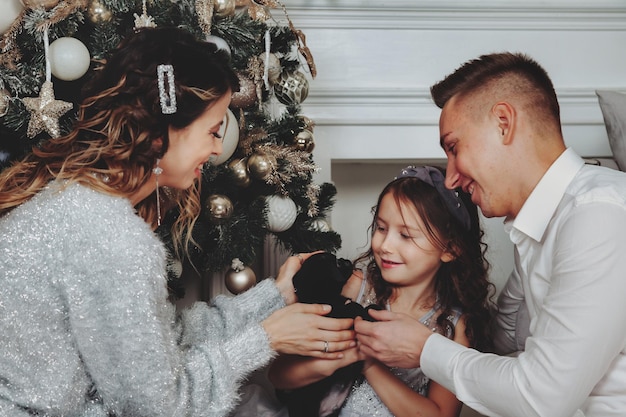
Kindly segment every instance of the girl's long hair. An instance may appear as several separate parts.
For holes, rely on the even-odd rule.
[[[399,208],[402,203],[413,206],[425,224],[428,237],[432,244],[454,255],[454,259],[441,265],[435,276],[435,290],[437,295],[438,311],[437,326],[443,334],[455,331],[449,319],[455,308],[460,308],[466,320],[466,334],[473,348],[483,351],[492,351],[491,332],[494,314],[493,295],[496,287],[488,280],[489,263],[484,256],[488,246],[482,241],[484,233],[480,226],[477,208],[471,201],[468,195],[459,190],[460,196],[470,215],[471,227],[468,231],[450,213],[435,188],[416,178],[404,177],[392,181],[383,189],[373,210],[374,215],[370,230],[372,235],[375,230],[379,207],[384,196],[391,194]],[[376,294],[376,300],[379,305],[384,305],[393,298],[394,288],[382,278],[381,271],[376,264],[371,248],[356,259],[355,265],[366,264],[368,279]]]
[[[112,195],[129,197],[148,181],[157,161],[168,149],[168,127],[180,129],[189,125],[220,97],[239,88],[237,78],[229,63],[229,58],[213,44],[196,40],[194,36],[180,28],[145,28],[123,40],[102,68],[96,69],[92,78],[84,88],[76,122],[71,132],[64,136],[47,140],[24,158],[0,173],[0,217],[30,199],[52,180],[62,180],[66,184],[79,183]],[[200,211],[199,180],[190,189],[160,193],[164,200],[163,205],[178,206],[179,215],[171,230],[175,250],[186,249],[191,239],[191,229]],[[174,69],[177,110],[174,114],[163,114],[160,106],[157,76],[158,64],[171,64]],[[155,192],[136,206],[139,215],[155,228],[157,219]]]

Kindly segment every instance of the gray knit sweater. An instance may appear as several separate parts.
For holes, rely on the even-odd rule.
[[[167,299],[164,248],[150,228],[136,213],[128,200],[103,194],[80,185],[73,185],[64,190],[54,182],[35,197],[0,219],[0,416],[105,416],[109,415],[134,417],[224,416],[236,405],[239,385],[250,372],[267,364],[273,356],[267,336],[259,322],[285,303],[272,280],[265,280],[247,292],[236,297],[219,296],[211,306],[200,302],[180,314]]]

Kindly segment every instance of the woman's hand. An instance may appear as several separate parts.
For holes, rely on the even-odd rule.
[[[298,272],[304,261],[314,254],[319,253],[324,251],[318,251],[316,252],[297,254],[288,257],[279,269],[278,275],[275,281],[277,286],[287,305],[297,302],[297,299],[292,280],[295,274]]]
[[[296,303],[276,311],[261,323],[268,335],[272,349],[283,354],[292,354],[329,359],[343,358],[343,350],[356,346],[355,333],[351,329],[353,325],[353,319],[342,319],[323,317],[330,312],[330,306],[326,305]]]

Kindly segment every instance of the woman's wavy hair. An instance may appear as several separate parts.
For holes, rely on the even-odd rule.
[[[0,173],[0,217],[28,200],[54,179],[63,180],[66,184],[79,183],[109,194],[128,197],[149,180],[156,161],[169,149],[168,128],[180,129],[189,125],[219,98],[239,88],[237,77],[230,65],[229,57],[212,43],[200,41],[182,28],[143,28],[124,39],[101,68],[94,70],[94,75],[84,87],[77,119],[71,132],[64,136],[48,140],[23,159]],[[193,186],[186,190],[160,193],[163,205],[179,207],[179,215],[172,228],[172,235],[177,252],[192,242],[191,231],[200,211],[200,181],[196,182]],[[162,114],[156,69],[159,64],[171,64],[174,70],[177,111],[172,114]],[[157,220],[156,197],[154,193],[136,206],[139,215],[155,228]]]
[[[370,229],[370,239],[375,231],[381,200],[390,193],[398,206],[405,204],[413,207],[424,222],[428,238],[433,245],[454,255],[454,259],[448,262],[442,263],[435,276],[435,289],[440,313],[437,319],[437,327],[441,333],[454,335],[454,327],[449,319],[455,308],[460,308],[466,319],[466,334],[472,346],[480,351],[492,351],[492,339],[491,332],[494,315],[494,304],[492,300],[496,287],[488,281],[489,264],[484,255],[488,246],[482,241],[484,233],[480,226],[477,208],[466,193],[458,190],[460,198],[470,214],[471,227],[468,231],[450,212],[434,187],[414,177],[403,177],[395,180],[386,185],[373,208],[373,219]],[[395,288],[384,280],[376,263],[370,246],[369,250],[357,258],[354,264],[366,264],[368,279],[375,292],[377,305],[385,305],[393,296]]]

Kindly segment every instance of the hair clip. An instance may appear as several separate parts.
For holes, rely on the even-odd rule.
[[[171,114],[176,113],[177,107],[175,89],[175,82],[173,66],[170,64],[159,64],[157,68],[159,95],[161,109],[163,114]],[[166,90],[165,81],[167,76],[167,88]]]

